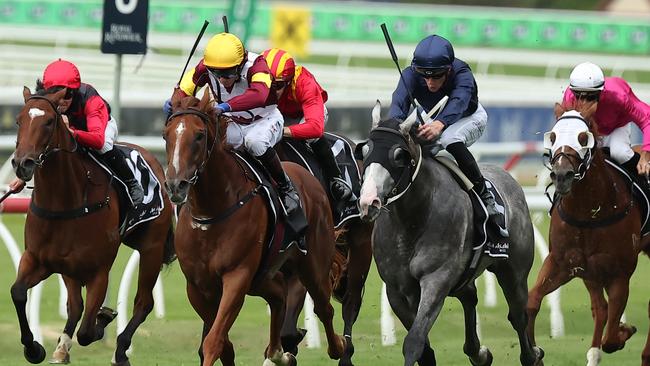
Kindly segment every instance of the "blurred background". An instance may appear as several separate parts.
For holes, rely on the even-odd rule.
[[[378,99],[386,110],[399,77],[379,27],[385,22],[395,45],[401,68],[409,64],[417,41],[434,32],[453,42],[457,57],[471,64],[478,83],[480,100],[489,113],[489,125],[481,140],[470,148],[480,159],[504,165],[523,184],[541,243],[549,229],[545,213],[549,202],[541,195],[548,180],[542,164],[541,135],[553,126],[553,104],[561,100],[572,67],[587,60],[602,66],[606,75],[626,78],[642,101],[650,102],[650,0],[477,0],[397,1],[289,1],[233,0],[227,1],[165,0],[0,0],[0,159],[5,162],[15,145],[15,116],[23,103],[22,86],[33,87],[47,64],[60,57],[78,64],[83,81],[94,85],[119,115],[120,140],[138,143],[156,151],[164,163],[162,132],[164,121],[162,106],[178,80],[204,19],[210,23],[189,65],[194,66],[202,56],[204,45],[213,34],[223,31],[222,16],[228,15],[230,31],[243,39],[248,50],[258,53],[271,46],[289,50],[299,63],[306,66],[329,93],[329,130],[343,133],[354,139],[366,138],[370,125],[370,110]],[[195,364],[201,324],[185,298],[183,277],[176,263],[163,273],[167,313],[163,319],[150,318],[138,333],[135,353],[140,365],[174,365]],[[549,325],[549,313],[544,311],[539,320],[550,365],[581,365],[591,334],[591,315],[584,286],[574,280],[563,293],[562,308],[566,316],[566,332]],[[379,331],[381,281],[373,267],[366,287],[366,297],[356,329],[359,364],[400,364],[404,329],[396,325],[397,337],[390,346],[380,347],[387,340]],[[504,299],[482,279],[478,283],[481,296],[480,318],[499,364],[518,364],[518,354],[514,334],[507,323]],[[608,356],[608,364],[637,365],[647,323],[647,261],[643,261],[633,280],[626,316],[642,330],[624,351]],[[240,364],[259,364],[264,337],[255,336],[268,321],[263,301],[250,298],[233,331]],[[436,352],[445,365],[467,365],[461,351],[462,311],[454,300],[447,304],[431,336],[436,339]],[[0,351],[0,364],[24,365],[18,341],[18,325],[7,291],[15,276],[13,270],[0,271],[0,278],[5,296],[0,296]],[[65,317],[65,303],[59,303],[58,284],[53,276],[43,290],[42,330],[48,355],[54,347]],[[111,356],[115,330],[111,324],[106,345],[74,349],[77,365],[104,365]],[[0,215],[0,233],[8,248],[15,247],[13,259],[17,261],[22,243],[23,215]],[[131,28],[104,25],[106,5],[142,16]],[[113,273],[111,303],[115,302],[119,277],[132,251],[122,248]],[[331,365],[322,350],[302,349],[301,355],[308,365]],[[102,53],[129,39],[137,41],[135,54]],[[0,167],[0,182],[14,177],[10,165]],[[542,250],[529,277],[529,283],[537,277]],[[0,267],[11,268],[10,259],[0,255]]]

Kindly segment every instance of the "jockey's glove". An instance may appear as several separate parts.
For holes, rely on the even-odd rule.
[[[171,98],[166,100],[163,106],[163,112],[168,116],[172,113],[172,109]]]
[[[215,107],[214,111],[216,116],[218,116],[225,112],[227,112],[231,111],[231,107],[228,103],[224,102],[225,103],[220,103]]]

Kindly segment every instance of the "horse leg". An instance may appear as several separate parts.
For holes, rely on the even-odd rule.
[[[32,332],[29,327],[26,311],[27,295],[28,290],[40,282],[48,277],[51,273],[41,266],[30,252],[26,251],[22,256],[20,262],[16,279],[10,290],[11,295],[16,311],[20,327],[21,335],[21,342],[24,347],[24,356],[27,361],[34,364],[42,362],[45,359],[46,353],[42,345],[35,341]]]
[[[492,359],[492,355],[487,347],[481,347],[476,328],[476,306],[478,302],[477,292],[474,283],[471,283],[461,290],[461,291],[457,296],[462,305],[464,314],[465,336],[465,342],[463,348],[464,353],[468,356],[472,365],[479,366],[484,366],[491,365]]]
[[[393,311],[403,325],[408,330],[410,330],[413,323],[415,314],[417,310],[417,301],[411,301],[397,289],[387,284],[386,287],[388,300]],[[422,354],[418,360],[418,365],[423,366],[436,366],[435,352],[430,346],[428,336],[427,338],[422,353]],[[415,305],[411,305],[412,302]]]
[[[404,340],[403,349],[403,354],[405,359],[404,366],[413,366],[421,356],[423,350],[430,331],[443,306],[446,295],[449,291],[449,284],[444,282],[447,279],[445,266],[436,271],[425,275],[420,278],[420,298],[413,324]]]
[[[233,348],[228,339],[228,332],[232,326],[243,305],[246,293],[252,280],[253,271],[248,268],[240,268],[223,274],[222,281],[223,288],[221,298],[215,319],[210,330],[204,339],[203,344],[203,350],[204,358],[202,366],[211,366],[220,358],[227,353],[228,347]],[[222,358],[222,365],[227,366],[234,365],[234,363],[228,364]]]
[[[596,283],[596,282],[584,280],[584,283],[590,295],[591,303],[592,316],[594,323],[594,331],[590,348],[587,353],[588,366],[595,366],[599,365],[601,357],[601,350],[600,350],[604,328],[607,321],[607,310],[608,306],[604,295],[602,286]]]
[[[306,289],[297,276],[292,276],[287,279],[287,286],[286,311],[282,329],[281,332],[281,341],[283,349],[295,355],[298,353],[298,346],[305,336],[307,331],[302,328],[297,328],[297,324],[299,316],[303,308],[306,293]]]
[[[544,358],[544,353],[542,349],[533,345],[531,340],[526,332],[528,321],[526,311],[526,307],[528,298],[527,287],[527,275],[522,275],[522,268],[516,267],[518,263],[504,262],[500,262],[503,264],[495,266],[495,273],[508,305],[509,310],[508,314],[508,318],[513,328],[517,333],[520,346],[520,365],[529,366],[535,365]],[[527,269],[524,273],[528,273]]]
[[[296,365],[295,356],[289,352],[284,352],[281,343],[280,336],[286,310],[286,306],[285,299],[286,295],[285,291],[287,284],[286,284],[282,273],[277,273],[272,279],[267,279],[258,286],[251,294],[260,296],[266,300],[270,308],[270,330],[269,343],[264,353],[265,359],[263,365]]]
[[[216,316],[216,309],[218,308],[221,295],[220,293],[213,297],[209,298],[203,295],[197,287],[188,282],[186,286],[186,290],[190,304],[203,321],[203,326],[201,340],[198,350],[198,354],[200,359],[200,363],[203,364],[204,358],[202,345],[205,338],[209,332]],[[226,364],[226,351],[222,357],[222,363]],[[234,354],[233,352],[232,361],[230,364],[234,364]]]
[[[642,366],[650,366],[650,331],[649,329],[648,335],[645,346],[642,353]],[[649,301],[648,308],[648,316],[650,319],[650,303]]]
[[[625,342],[637,331],[635,327],[620,323],[620,319],[626,306],[627,301],[629,294],[629,277],[614,279],[606,288],[609,302],[605,335],[602,344],[602,348],[604,352],[611,353],[621,349],[625,346]]]
[[[318,317],[324,327],[328,344],[328,356],[332,359],[340,359],[345,349],[345,339],[335,333],[332,320],[333,318],[334,310],[330,302],[332,291],[332,286],[328,275],[322,276],[317,269],[317,265],[313,263],[314,257],[308,266],[299,268],[301,280],[312,298],[314,303],[314,312]]]
[[[526,308],[528,317],[528,321],[527,332],[531,345],[535,346],[536,344],[534,333],[535,323],[536,317],[540,309],[541,303],[543,299],[548,293],[552,292],[567,282],[572,278],[569,272],[557,265],[553,257],[553,252],[545,258],[536,280],[535,284],[528,294],[528,299]]]
[[[108,322],[98,322],[98,312],[105,298],[108,284],[108,280],[109,268],[103,268],[98,271],[95,276],[87,285],[86,305],[86,310],[83,316],[82,322],[78,331],[77,336],[78,343],[82,346],[86,346],[93,342],[102,338],[104,333],[104,329]]]
[[[83,312],[83,300],[81,292],[81,285],[78,281],[66,276],[62,276],[67,290],[67,313],[68,317],[62,333],[57,342],[56,348],[49,363],[52,364],[68,364],[70,361],[70,357],[69,352],[72,346],[72,339],[74,332]]]
[[[152,292],[157,280],[161,265],[162,251],[162,245],[158,247],[153,247],[149,250],[141,251],[139,264],[138,283],[135,297],[132,317],[122,332],[118,335],[113,364],[115,366],[125,366],[130,365],[126,353],[131,345],[133,336],[139,325],[143,323],[154,307],[154,301]]]
[[[351,359],[354,353],[354,346],[352,340],[352,329],[358,317],[362,303],[363,291],[372,259],[371,235],[373,226],[359,223],[356,225],[352,225],[349,232],[346,234],[349,251],[349,261],[347,267],[347,286],[342,305],[342,314],[344,322],[344,330],[343,334],[346,339],[346,346],[345,351],[339,362],[339,366],[352,366],[353,364]]]

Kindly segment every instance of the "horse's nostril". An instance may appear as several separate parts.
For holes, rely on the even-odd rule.
[[[556,178],[556,174],[553,170],[550,174],[550,178],[553,180],[557,179]]]
[[[25,159],[22,164],[25,169],[33,169],[35,166],[35,161],[32,159]]]
[[[183,192],[189,189],[189,182],[184,180],[178,183],[178,190]]]
[[[18,165],[14,157],[13,159],[12,157],[11,162],[12,166],[15,170],[16,169]]]
[[[566,172],[565,171],[564,178],[564,179],[569,180],[573,179],[574,175],[575,175],[574,171],[570,170]]]

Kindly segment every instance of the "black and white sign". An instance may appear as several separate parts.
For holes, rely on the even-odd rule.
[[[145,54],[147,48],[146,44],[148,25],[148,0],[104,0],[102,40],[101,49],[102,53],[119,54]]]

